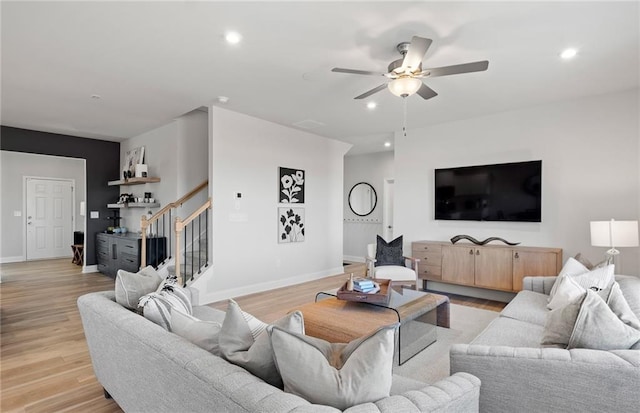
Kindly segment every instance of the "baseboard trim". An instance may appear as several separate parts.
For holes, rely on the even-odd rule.
[[[343,258],[344,261],[355,262],[362,263],[366,262],[365,258],[361,256],[356,256],[344,255]]]
[[[98,266],[96,265],[85,265],[82,270],[82,273],[92,273],[99,272],[98,270]]]
[[[344,267],[340,266],[331,269],[309,274],[301,275],[248,286],[229,289],[206,294],[198,287],[198,280],[202,281],[210,277],[201,276],[190,286],[199,290],[197,305],[204,305],[227,299],[280,288],[298,284],[323,278],[329,276],[336,275],[344,273]]]
[[[21,262],[26,261],[24,256],[14,256],[10,257],[1,257],[0,260],[0,264],[8,263]]]

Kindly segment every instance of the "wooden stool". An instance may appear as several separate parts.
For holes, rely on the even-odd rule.
[[[83,264],[83,251],[84,247],[83,244],[73,244],[75,245],[71,245],[71,246],[73,253],[72,263],[82,266]]]

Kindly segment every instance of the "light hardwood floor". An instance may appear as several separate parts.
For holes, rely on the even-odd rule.
[[[77,298],[85,293],[113,289],[114,280],[98,273],[82,274],[80,267],[71,263],[69,259],[0,264],[2,279],[0,290],[1,331],[0,336],[0,411],[5,412],[121,412],[119,408],[113,401],[104,398],[102,388],[94,376],[76,304]],[[316,292],[326,289],[340,287],[347,275],[342,274],[281,289],[259,293],[237,298],[238,303],[245,310],[268,322],[278,318],[297,306],[313,301]],[[504,307],[503,303],[458,296],[450,296],[453,303],[499,311]],[[361,274],[365,265],[357,264],[346,268],[347,273]],[[212,307],[226,308],[226,302],[217,302]]]

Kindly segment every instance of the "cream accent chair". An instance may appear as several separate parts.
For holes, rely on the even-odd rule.
[[[391,265],[375,266],[376,258],[376,244],[367,244],[367,257],[365,257],[367,265],[368,277],[372,278],[389,279],[396,282],[405,282],[413,284],[414,289],[419,290],[418,266],[420,259],[403,256],[405,262],[405,266]],[[409,266],[406,266],[408,262]]]

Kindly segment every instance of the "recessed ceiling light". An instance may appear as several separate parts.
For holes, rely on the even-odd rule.
[[[371,101],[366,104],[368,105],[366,105],[368,109],[372,110],[376,108],[377,107],[377,103],[372,101]]]
[[[390,147],[391,145],[391,143],[387,141],[387,142],[384,143],[385,148],[386,147]]]
[[[242,40],[242,36],[237,32],[231,31],[232,32],[227,32],[225,35],[225,40],[230,44],[237,44]]]
[[[577,54],[577,50],[573,48],[570,48],[566,49],[560,54],[561,58],[566,59],[570,59],[576,56]]]

